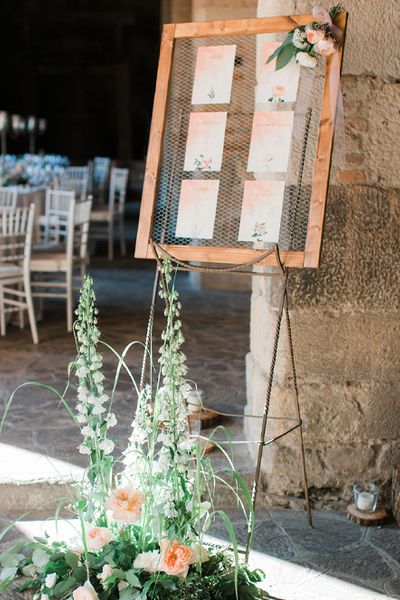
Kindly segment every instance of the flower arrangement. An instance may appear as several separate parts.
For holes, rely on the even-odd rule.
[[[181,306],[174,284],[174,274],[170,261],[163,261],[161,294],[165,304],[166,327],[163,333],[158,370],[152,362],[150,382],[138,391],[138,401],[128,445],[123,454],[122,469],[118,474],[113,473],[118,462],[113,457],[114,445],[109,434],[116,423],[112,403],[117,377],[110,397],[105,391],[98,316],[91,277],[86,277],[82,289],[74,328],[77,346],[77,358],[70,368],[78,379],[78,401],[73,416],[83,435],[78,451],[88,457],[88,464],[83,481],[76,485],[76,496],[68,507],[76,517],[78,535],[74,540],[52,541],[47,537],[20,543],[0,556],[0,591],[21,578],[17,591],[32,590],[34,600],[186,600],[253,600],[264,597],[257,584],[264,578],[260,571],[251,571],[247,564],[240,562],[235,531],[227,515],[214,509],[212,497],[213,482],[225,479],[213,470],[198,441],[189,432],[187,399],[192,386],[187,380],[186,358],[181,349],[184,342],[180,318]],[[206,544],[204,535],[217,514],[224,520],[231,539],[231,549]],[[238,473],[232,470],[232,475],[243,493],[237,498],[251,524],[255,521],[249,494]],[[120,357],[119,367],[125,366],[125,351]],[[66,403],[64,395],[59,398]]]
[[[295,57],[296,61],[302,66],[310,68],[315,68],[317,64],[317,60],[318,56],[328,56],[335,53],[341,41],[342,36],[342,32],[333,22],[337,16],[342,10],[342,4],[336,4],[328,11],[323,8],[318,6],[313,8],[313,15],[316,20],[307,25],[300,26],[290,31],[287,35],[283,42],[268,58],[267,63],[276,58],[276,70],[282,69]]]

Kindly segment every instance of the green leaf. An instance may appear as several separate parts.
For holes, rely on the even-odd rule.
[[[127,571],[125,576],[127,581],[132,587],[137,588],[141,588],[141,583],[139,579],[133,570],[128,570],[130,571]]]
[[[73,571],[72,575],[77,581],[82,583],[83,582],[86,580],[87,576],[86,568],[83,566],[76,568]]]
[[[282,45],[276,61],[276,71],[277,71],[283,68],[287,65],[297,52],[299,50],[295,46],[291,45],[283,46]]]
[[[140,595],[140,592],[136,590],[132,590],[131,588],[126,588],[119,592],[119,599],[122,600],[133,600],[137,599]]]
[[[69,567],[73,569],[77,567],[79,562],[78,555],[71,551],[67,551],[65,555],[65,561]]]
[[[16,555],[11,553],[12,552],[5,552],[0,555],[0,562],[3,568],[4,567],[17,567],[19,564],[19,560]]]
[[[276,58],[283,46],[282,44],[281,46],[280,46],[274,50],[274,52],[268,57],[267,62],[267,63],[271,62],[274,58]]]
[[[53,594],[56,595],[62,596],[72,589],[76,588],[77,581],[74,577],[70,577],[65,580],[61,581],[54,587]]]
[[[44,567],[49,560],[49,554],[43,550],[39,548],[34,551],[32,555],[32,561],[35,566],[39,571],[43,570]]]
[[[17,567],[4,567],[0,572],[0,581],[4,582],[8,581],[12,581],[15,577],[17,572]]]

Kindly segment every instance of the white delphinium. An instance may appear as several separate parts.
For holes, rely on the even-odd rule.
[[[143,487],[142,476],[146,470],[147,462],[145,454],[148,450],[149,442],[149,437],[152,431],[151,420],[152,419],[151,412],[151,386],[146,384],[139,394],[135,416],[131,425],[132,429],[127,449],[124,452],[124,457],[123,461],[125,465],[124,475],[128,478],[132,487]]]
[[[304,50],[307,46],[307,37],[305,32],[300,30],[301,29],[295,29],[293,33],[292,42],[295,47],[301,50]]]
[[[157,475],[157,498],[161,505],[163,514],[168,518],[175,518],[178,522],[178,526],[184,529],[189,519],[189,505],[192,499],[193,487],[193,476],[191,466],[195,444],[190,438],[188,428],[188,413],[187,398],[191,389],[185,378],[187,372],[186,357],[181,350],[184,339],[181,329],[182,325],[179,318],[181,307],[177,291],[173,288],[172,275],[172,268],[169,261],[163,261],[164,285],[160,293],[166,304],[167,326],[162,335],[163,344],[161,348],[159,361],[161,368],[162,385],[158,390],[155,397],[155,411],[162,426],[158,435],[157,441],[161,446],[154,469]]]
[[[109,396],[105,394],[103,384],[104,376],[101,371],[103,364],[103,356],[96,348],[100,338],[100,332],[97,326],[97,318],[98,310],[95,306],[95,296],[92,285],[92,279],[87,276],[82,287],[79,304],[76,313],[78,317],[75,326],[78,354],[75,364],[77,376],[79,380],[77,411],[77,420],[81,427],[83,441],[79,447],[80,453],[90,456],[90,466],[88,470],[88,477],[90,492],[90,500],[93,508],[100,514],[104,513],[103,501],[109,491],[110,486],[111,454],[114,448],[114,444],[108,437],[108,430],[116,424],[116,416],[105,407],[109,401]]]

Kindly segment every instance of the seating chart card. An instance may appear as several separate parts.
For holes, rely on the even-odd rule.
[[[300,74],[300,66],[295,60],[291,60],[285,67],[277,71],[275,69],[276,58],[268,63],[268,58],[281,43],[277,42],[275,43],[265,43],[261,45],[257,61],[257,75],[256,98],[256,103],[289,102],[295,102],[296,100]]]
[[[285,183],[284,181],[255,181],[245,181],[239,233],[239,241],[265,242],[274,243],[278,243],[283,202]]]
[[[213,235],[219,185],[219,180],[183,180],[180,194],[176,232],[176,237],[184,237],[202,239],[211,239]]]
[[[273,112],[255,112],[253,121],[247,171],[252,172],[267,172],[282,173],[287,171],[290,151],[294,116],[293,111],[275,111]]]
[[[236,49],[236,44],[231,45],[207,46],[198,47],[192,96],[192,104],[222,104],[230,102]]]
[[[219,171],[221,168],[225,133],[227,118],[227,112],[194,112],[190,115],[184,166],[184,171]]]

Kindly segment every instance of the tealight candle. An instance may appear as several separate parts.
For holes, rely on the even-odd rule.
[[[371,512],[373,508],[374,500],[374,496],[370,493],[366,492],[362,492],[358,495],[357,502],[357,508],[362,511],[366,511]]]
[[[376,509],[380,490],[376,485],[370,484],[357,484],[353,486],[354,499],[357,510],[365,512],[373,513]]]

